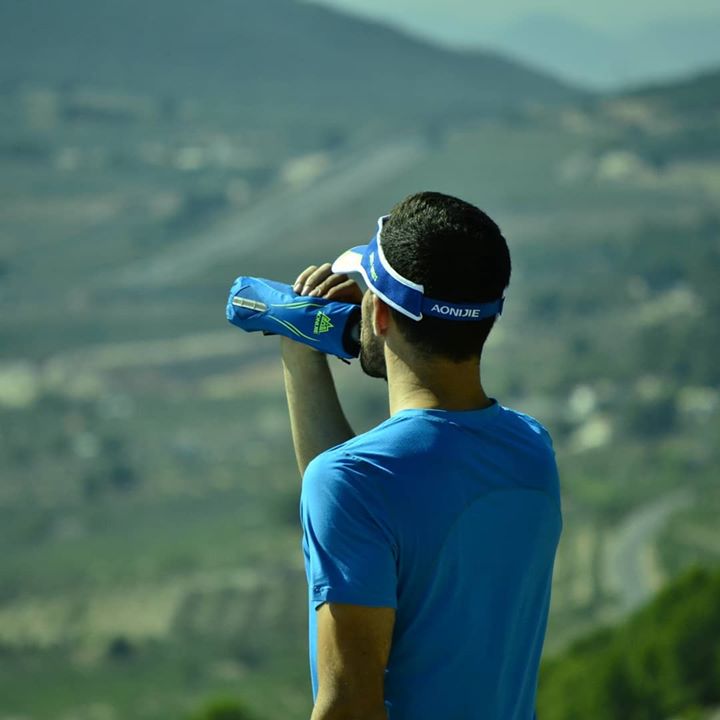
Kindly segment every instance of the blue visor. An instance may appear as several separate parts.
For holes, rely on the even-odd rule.
[[[386,303],[399,312],[417,321],[427,316],[450,320],[465,321],[477,321],[498,316],[502,313],[504,298],[485,303],[456,303],[431,298],[424,296],[424,287],[403,277],[392,268],[387,261],[382,250],[381,237],[383,226],[390,216],[384,216],[379,219],[377,232],[368,244],[351,248],[340,256],[332,265],[333,272],[352,275],[359,274],[370,289]]]

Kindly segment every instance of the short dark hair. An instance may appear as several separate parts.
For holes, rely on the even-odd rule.
[[[421,192],[408,197],[393,208],[382,230],[382,248],[389,265],[406,279],[423,285],[426,296],[445,301],[479,303],[492,301],[501,297],[510,280],[511,262],[506,241],[496,223],[482,210],[463,200],[437,192]],[[495,318],[478,321],[457,321],[428,317],[415,321],[391,308],[394,319],[404,338],[423,355],[439,355],[458,362],[480,355]]]

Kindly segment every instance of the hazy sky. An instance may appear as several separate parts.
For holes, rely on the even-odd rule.
[[[325,4],[382,19],[390,20],[394,23],[442,40],[465,42],[473,36],[484,37],[488,26],[498,28],[538,13],[558,15],[584,24],[594,29],[621,32],[649,22],[674,18],[686,18],[720,14],[720,3],[716,0],[688,0],[683,3],[673,0],[604,0],[600,2],[589,0],[545,0],[541,4],[534,0],[507,0],[503,2],[483,2],[479,0],[313,0]]]
[[[494,50],[563,79],[591,88],[610,89],[685,76],[709,68],[720,67],[720,0],[687,0],[682,5],[676,0],[545,0],[506,0],[502,3],[479,0],[306,0],[375,19],[447,45]]]

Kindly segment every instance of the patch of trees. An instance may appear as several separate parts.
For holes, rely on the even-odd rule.
[[[231,699],[219,699],[209,703],[202,709],[192,716],[191,720],[254,720],[255,716],[250,714],[246,707],[241,702]]]
[[[684,573],[646,606],[617,627],[596,632],[575,644],[562,656],[545,662],[542,669],[538,697],[538,717],[542,720],[618,720],[665,720],[671,717],[699,717],[702,709],[720,704],[720,572],[696,568]]]

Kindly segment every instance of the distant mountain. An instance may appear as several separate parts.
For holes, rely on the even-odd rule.
[[[718,69],[698,74],[676,81],[643,86],[626,91],[622,96],[638,99],[644,99],[678,114],[685,115],[697,114],[711,111],[715,117],[720,109],[720,66]],[[704,119],[710,121],[714,119],[712,115]]]
[[[492,53],[451,51],[413,38],[383,26],[321,7],[285,0],[65,0],[0,0],[0,82],[6,86],[24,83],[105,87],[134,92],[227,100],[245,105],[249,112],[292,106],[322,116],[415,118],[498,111],[531,103],[564,101],[576,97],[579,92],[558,80]]]
[[[483,44],[572,82],[604,89],[611,89],[689,73],[720,64],[720,15],[703,18],[678,18],[644,25],[623,33],[614,33],[595,30],[575,21],[550,13],[535,13],[505,27],[485,27],[482,37]]]
[[[600,98],[586,104],[586,108],[593,108],[598,118],[610,116],[618,132],[609,142],[608,149],[617,149],[621,137],[624,149],[640,157],[648,165],[660,169],[676,163],[720,161],[720,68],[713,71],[693,75],[682,80],[641,86]]]

